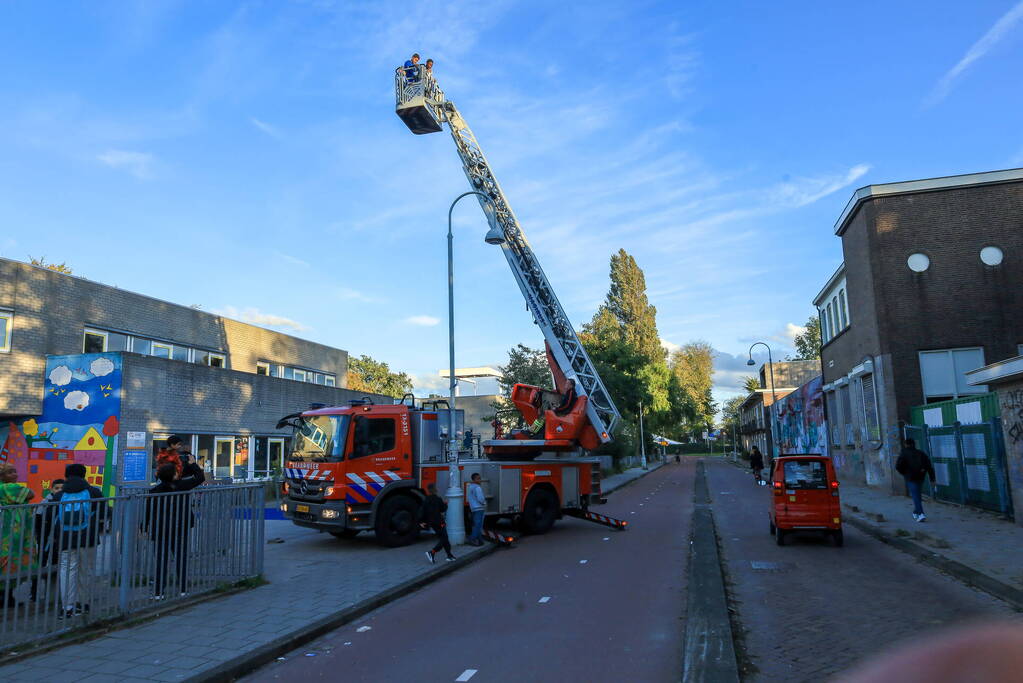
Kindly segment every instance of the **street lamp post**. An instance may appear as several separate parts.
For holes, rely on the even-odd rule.
[[[639,408],[639,425],[640,435],[641,457],[641,466],[643,470],[647,470],[648,466],[645,451],[645,442],[643,424],[643,405],[640,401]]]
[[[458,196],[452,203],[449,209],[447,241],[448,269],[449,357],[448,460],[449,469],[448,488],[445,494],[448,504],[446,515],[446,524],[449,540],[454,546],[464,543],[465,535],[463,493],[459,465],[459,448],[455,423],[455,400],[458,380],[455,375],[454,318],[454,291],[452,215],[455,205],[466,196],[476,195],[489,202],[489,197],[481,192],[469,191]]]
[[[770,379],[771,383],[772,403],[769,410],[770,428],[770,432],[772,439],[772,445],[770,449],[770,456],[773,461],[774,453],[774,444],[776,443],[775,432],[775,418],[774,420],[775,404],[777,399],[776,394],[776,387],[773,372],[773,361],[770,347],[765,342],[756,342],[749,348],[749,359],[747,363],[748,366],[755,366],[755,362],[752,358],[752,349],[758,345],[762,345],[768,350]]]

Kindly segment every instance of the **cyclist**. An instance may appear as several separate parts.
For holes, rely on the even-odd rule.
[[[750,458],[750,465],[757,483],[760,486],[763,482],[762,472],[764,465],[764,459],[762,454],[757,446],[753,446]]]

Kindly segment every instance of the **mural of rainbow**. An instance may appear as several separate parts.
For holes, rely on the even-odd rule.
[[[54,479],[63,478],[65,465],[75,462],[87,466],[89,483],[102,488],[104,495],[114,495],[116,478],[115,457],[119,429],[121,402],[121,357],[119,353],[99,353],[47,357],[45,375],[43,409],[40,416],[0,422],[0,463],[12,464],[17,470],[20,480],[36,492],[35,502],[45,495]]]

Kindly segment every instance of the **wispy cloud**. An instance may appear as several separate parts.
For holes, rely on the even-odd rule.
[[[346,287],[338,287],[333,290],[335,294],[340,300],[353,301],[368,303],[376,302],[378,300],[354,288]]]
[[[290,329],[294,331],[307,331],[309,327],[297,321],[281,316],[262,312],[256,308],[252,307],[241,309],[231,306],[226,306],[213,312],[219,315],[255,325]]]
[[[427,315],[418,315],[405,318],[404,322],[412,325],[429,327],[438,325],[440,321],[439,318]]]
[[[146,153],[127,150],[110,149],[96,156],[98,161],[112,168],[126,171],[137,178],[144,180],[151,179],[154,157]]]
[[[780,204],[787,208],[797,208],[809,205],[825,197],[851,185],[868,172],[872,166],[868,164],[857,164],[848,169],[845,173],[837,175],[833,174],[803,178],[784,183],[771,190]]]
[[[928,107],[935,105],[947,96],[957,80],[969,67],[982,58],[1007,36],[1010,32],[1023,18],[1023,1],[1016,4],[997,20],[991,28],[975,43],[971,46],[960,60],[947,72],[940,79],[923,104]]]
[[[787,339],[789,343],[794,343],[795,338],[805,333],[807,328],[806,327],[797,325],[790,322],[786,324],[784,335]]]
[[[276,139],[280,139],[281,134],[278,128],[255,117],[250,117],[249,122],[260,131],[269,136]]]

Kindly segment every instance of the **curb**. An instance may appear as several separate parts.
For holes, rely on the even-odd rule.
[[[498,545],[489,545],[481,551],[459,558],[456,562],[446,564],[426,574],[393,587],[342,610],[322,618],[301,628],[281,635],[270,644],[238,656],[186,679],[195,682],[232,681],[273,661],[279,657],[387,604],[412,593],[433,582],[498,550]]]
[[[602,490],[602,493],[609,494],[622,489],[642,479],[663,467],[667,464],[662,462],[650,468],[644,473],[620,484],[609,490]]]
[[[682,681],[740,681],[724,579],[718,547],[712,507],[707,484],[704,463],[698,462],[694,491],[694,505],[689,560],[685,635],[684,640]]]
[[[1023,610],[1023,591],[957,561],[949,558],[907,538],[895,536],[861,518],[843,514],[844,521],[882,542],[909,554],[919,561],[941,570],[965,584],[988,593],[993,596],[1008,603],[1018,610]]]

